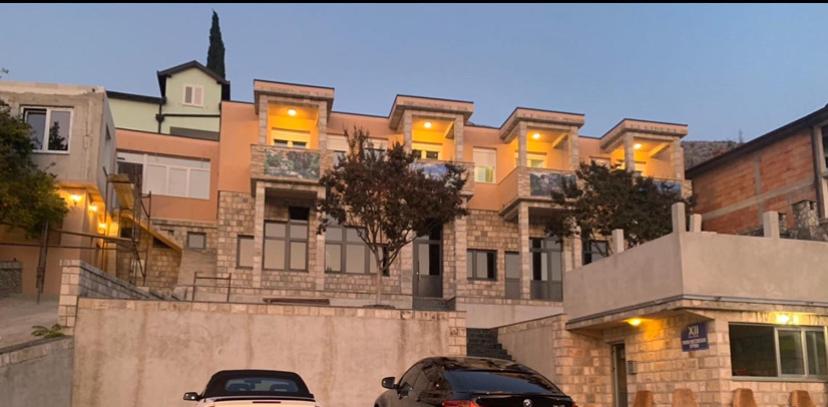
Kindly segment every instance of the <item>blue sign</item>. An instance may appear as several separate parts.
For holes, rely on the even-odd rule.
[[[697,323],[689,325],[682,330],[681,339],[682,351],[686,352],[689,351],[704,350],[709,348],[709,345],[707,331],[707,326],[706,322]]]

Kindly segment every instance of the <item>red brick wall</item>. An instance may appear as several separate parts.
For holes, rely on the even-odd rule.
[[[761,227],[761,213],[770,209],[786,214],[787,226],[794,227],[794,221],[791,205],[805,199],[816,200],[816,190],[814,184],[813,154],[810,129],[805,128],[795,134],[707,171],[692,178],[694,192],[697,198],[696,213],[700,213],[704,216],[703,229],[724,233],[744,233]]]

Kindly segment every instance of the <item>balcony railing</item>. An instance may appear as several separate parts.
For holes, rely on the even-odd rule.
[[[320,176],[320,152],[316,150],[283,147],[268,145],[252,145],[251,156],[251,175],[255,178],[276,178],[309,181],[317,181]]]
[[[418,169],[422,169],[424,174],[428,177],[433,178],[439,178],[444,177],[447,172],[446,163],[445,161],[433,160],[419,160],[413,164],[413,168]],[[463,189],[463,192],[473,193],[474,183],[474,164],[469,162],[452,161],[453,164],[464,167],[466,169],[467,181]]]
[[[551,197],[551,193],[555,191],[561,192],[565,181],[575,181],[575,174],[548,169],[528,168],[530,195],[533,197]]]

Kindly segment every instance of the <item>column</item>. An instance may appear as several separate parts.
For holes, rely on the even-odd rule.
[[[518,133],[517,135],[518,139],[518,160],[517,167],[523,167],[527,166],[527,134],[528,130],[525,122],[520,122],[517,129]]]
[[[578,132],[579,128],[575,126],[571,126],[569,130],[568,139],[568,151],[570,159],[570,163],[571,169],[576,170],[579,166],[580,162],[579,151],[579,136]]]
[[[317,136],[318,147],[320,154],[320,174],[324,173],[324,170],[332,166],[332,162],[331,155],[327,148],[327,119],[328,115],[326,102],[322,101],[317,103]]]
[[[268,137],[269,104],[269,100],[267,96],[261,96],[259,100],[258,110],[259,128],[259,144],[266,145]]]
[[[410,111],[407,110],[403,112],[403,142],[405,151],[410,152],[412,149],[412,145],[413,137],[412,133],[413,121],[412,115]]]
[[[626,171],[635,172],[634,141],[633,134],[627,133],[623,135],[624,149],[625,165]]]
[[[404,295],[413,295],[415,291],[413,287],[413,243],[409,243],[401,249],[400,253],[397,260],[398,268],[400,273],[401,289],[401,293]]]
[[[256,182],[255,190],[254,223],[254,241],[253,266],[252,283],[253,287],[261,287],[262,283],[263,264],[264,222],[266,199],[266,188],[264,182]]]
[[[532,265],[530,249],[529,230],[529,209],[526,203],[520,202],[518,210],[518,228],[519,250],[521,269],[521,298],[526,299],[530,299],[531,295]]]
[[[531,189],[528,170],[528,155],[527,151],[528,147],[528,138],[527,140],[528,127],[525,122],[520,122],[517,127],[518,147],[518,162],[516,163],[518,196],[527,196],[531,195]]]
[[[465,288],[465,284],[467,284],[467,226],[468,222],[467,217],[462,217],[454,221],[454,267],[454,274],[452,284],[444,284],[444,298],[450,298],[455,295],[459,295],[464,291],[461,287]]]
[[[312,210],[309,220],[309,241],[315,240],[315,251],[309,254],[309,272],[314,280],[316,290],[324,291],[325,279],[325,233],[317,233],[319,225],[323,219],[323,213],[316,210]],[[323,200],[325,191],[317,191],[317,200]]]
[[[683,150],[679,138],[672,141],[670,148],[670,155],[674,171],[673,175],[675,179],[682,180],[684,179],[684,159]]]
[[[454,155],[454,161],[464,161],[464,141],[463,136],[464,124],[464,120],[462,116],[455,118],[453,123],[454,143],[455,148]]]

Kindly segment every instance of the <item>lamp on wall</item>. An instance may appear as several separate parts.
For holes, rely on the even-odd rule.
[[[71,201],[73,204],[73,206],[77,207],[78,204],[82,201],[83,197],[81,194],[73,193],[69,195],[70,202]]]
[[[92,203],[88,206],[88,210],[91,212],[96,213],[98,210],[98,205],[94,203]]]
[[[643,322],[642,319],[638,318],[631,318],[626,321],[628,324],[634,327],[637,327]]]

